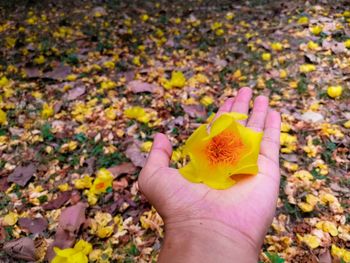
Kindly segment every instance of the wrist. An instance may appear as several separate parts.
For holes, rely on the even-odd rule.
[[[182,262],[223,262],[257,263],[260,247],[253,242],[250,238],[240,231],[232,228],[220,222],[209,220],[197,219],[195,220],[189,220],[185,222],[178,222],[166,223],[165,228],[165,238],[159,258],[159,262],[167,262],[171,263]]]

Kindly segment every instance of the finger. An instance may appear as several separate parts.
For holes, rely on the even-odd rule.
[[[266,117],[265,124],[264,134],[262,140],[260,150],[260,154],[262,155],[269,160],[277,165],[279,165],[279,159],[280,137],[280,133],[281,119],[280,115],[277,111],[271,110],[269,110]]]
[[[234,99],[235,98],[228,98],[219,109],[216,115],[216,117],[220,116],[222,113],[229,112],[231,111]]]
[[[234,112],[236,112],[244,114],[248,114],[249,108],[249,104],[252,97],[252,89],[251,89],[247,87],[244,87],[239,90],[237,95],[233,103],[231,111]],[[244,125],[246,124],[246,120],[243,120],[239,122]]]
[[[172,146],[167,136],[161,133],[157,133],[154,138],[153,144],[145,165],[143,169],[142,174],[147,177],[147,175],[151,175],[157,170],[160,168],[167,167],[169,166],[169,164],[172,152]]]
[[[247,126],[248,127],[255,130],[256,131],[261,131],[264,129],[266,114],[267,116],[268,104],[268,98],[265,96],[258,96],[254,101],[254,103],[251,115],[248,121]]]

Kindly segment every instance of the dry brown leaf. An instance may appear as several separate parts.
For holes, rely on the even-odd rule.
[[[109,171],[113,174],[114,178],[117,178],[119,175],[124,174],[132,174],[136,172],[136,168],[132,163],[128,162],[129,163],[123,163],[119,165],[108,168]]]
[[[35,173],[36,172],[36,168],[34,164],[32,163],[26,166],[19,166],[10,174],[8,178],[8,182],[13,182],[21,186],[25,186]]]

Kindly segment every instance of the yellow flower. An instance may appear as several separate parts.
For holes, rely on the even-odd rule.
[[[98,228],[96,233],[99,238],[105,238],[111,236],[112,233],[113,235],[114,227],[115,226],[107,226],[105,227],[100,227]]]
[[[125,110],[124,109],[124,114],[127,118],[131,119],[135,119],[139,121],[139,122],[148,123],[150,120],[150,116],[142,107],[136,106],[134,107],[129,108]]]
[[[314,249],[320,246],[320,241],[318,237],[310,234],[308,234],[304,236],[303,237],[298,234],[297,235],[298,239],[303,242],[307,245],[312,249]]]
[[[4,111],[0,109],[0,125],[5,125],[7,122],[7,115],[5,111],[4,113]]]
[[[92,186],[92,182],[93,178],[89,176],[85,175],[83,178],[75,180],[74,182],[75,188],[80,189],[90,188]]]
[[[304,145],[303,150],[307,153],[308,157],[316,157],[316,156],[318,152],[318,147],[314,145],[313,146],[313,141],[311,137],[309,138],[308,139],[307,146],[305,146]]]
[[[69,184],[67,183],[62,184],[58,185],[58,189],[63,192],[66,191],[70,190],[69,189]]]
[[[44,63],[45,61],[45,57],[42,55],[41,55],[33,60],[35,64],[38,64],[39,65]]]
[[[215,33],[217,36],[221,36],[226,32],[221,28],[220,28],[216,30]]]
[[[134,65],[138,66],[142,66],[141,65],[140,57],[139,56],[135,56],[132,61]]]
[[[105,113],[106,118],[110,120],[115,120],[117,116],[117,112],[114,108],[110,107],[106,109],[105,109],[104,113]]]
[[[300,17],[297,22],[299,25],[304,25],[309,23],[309,21],[308,17],[304,16],[302,17]]]
[[[350,261],[350,251],[346,250],[347,249],[337,247],[336,245],[332,245],[331,252],[332,256],[334,257],[341,258],[344,262],[349,263]]]
[[[299,70],[302,73],[308,73],[316,70],[316,69],[315,65],[311,64],[302,64],[304,65],[300,65]]]
[[[271,43],[271,49],[275,51],[282,51],[283,49],[283,45],[279,42],[275,42]]]
[[[289,83],[289,87],[293,88],[297,88],[298,84],[298,82],[296,81],[290,81]]]
[[[347,39],[344,43],[344,44],[346,48],[350,48],[350,39]],[[0,84],[0,86],[1,86],[1,85]]]
[[[116,87],[117,85],[114,81],[109,80],[101,82],[101,89],[106,90],[112,89]]]
[[[71,81],[75,81],[76,80],[78,76],[74,74],[69,74],[66,78],[66,80]]]
[[[182,149],[179,148],[179,149],[174,150],[171,157],[171,161],[176,162],[178,162],[182,157]]]
[[[225,14],[227,15],[224,17],[228,20],[232,20],[234,17],[235,16],[233,12],[229,12]]]
[[[54,110],[52,106],[46,103],[44,103],[43,106],[42,113],[41,111],[41,116],[46,119],[54,115]]]
[[[316,224],[316,228],[317,228],[332,235],[333,236],[337,236],[338,234],[338,230],[336,226],[333,222],[325,221],[321,221]]]
[[[345,10],[342,15],[347,18],[349,18],[350,16],[350,10]]]
[[[218,22],[214,22],[211,26],[211,29],[214,31],[222,27],[222,23]]]
[[[311,50],[315,50],[319,49],[319,45],[313,41],[309,41],[307,45],[307,47]]]
[[[84,240],[80,240],[75,244],[74,248],[71,248],[61,249],[57,247],[54,247],[54,252],[55,250],[56,255],[51,262],[52,263],[88,263],[88,259],[87,255],[92,251],[92,245]]]
[[[350,120],[349,120],[347,121],[342,125],[346,128],[349,129],[350,127]],[[0,124],[1,122],[1,116],[0,118]]]
[[[303,202],[299,202],[301,203],[298,203],[299,208],[304,212],[311,212],[314,208],[314,206],[310,204]]]
[[[163,84],[164,88],[168,89],[175,88],[180,88],[184,87],[186,83],[186,79],[184,75],[181,71],[173,71],[171,75],[171,79],[169,80],[165,80]]]
[[[149,18],[150,17],[146,14],[142,14],[140,17],[140,19],[144,22],[146,22]]]
[[[212,97],[210,96],[205,96],[201,98],[200,103],[205,106],[209,106],[209,105],[213,104],[214,101]]]
[[[262,59],[265,61],[270,61],[271,59],[271,54],[266,52],[262,54]]]
[[[332,98],[336,98],[341,96],[342,92],[342,86],[338,85],[336,86],[329,86],[327,90],[327,94]]]
[[[142,152],[150,152],[151,148],[153,143],[150,141],[145,141],[147,142],[143,142],[140,147],[140,148]]]
[[[318,25],[314,26],[311,26],[309,29],[312,34],[317,36],[320,35],[321,31],[322,33],[323,27],[324,26]]]
[[[98,194],[106,192],[107,188],[112,186],[113,178],[113,177],[112,173],[108,170],[104,168],[101,168],[96,174],[97,176],[92,185],[90,189],[91,192],[95,194]]]
[[[114,69],[115,67],[115,63],[112,61],[107,61],[103,63],[103,67],[110,69]]]
[[[290,153],[296,150],[297,148],[297,137],[284,132],[282,132],[280,136],[281,150],[282,153]]]
[[[257,132],[245,127],[236,121],[246,119],[247,115],[236,113],[225,113],[212,122],[209,134],[207,130],[209,128],[207,124],[201,125],[190,137],[186,142],[183,150],[185,155],[189,156],[191,160],[186,166],[182,167],[179,171],[185,178],[194,183],[203,183],[215,189],[225,189],[235,184],[234,175],[239,174],[256,174],[258,171],[257,160],[262,136],[262,132]]]
[[[280,71],[280,78],[285,79],[288,75],[287,71],[283,69]]]
[[[0,78],[0,87],[2,87],[7,86],[10,82],[6,76],[4,76]]]
[[[310,172],[309,172],[305,170],[301,170],[296,172],[293,174],[293,177],[298,178],[304,180],[309,180],[313,179],[313,177]]]
[[[3,224],[4,224],[8,226],[12,226],[16,224],[18,220],[18,214],[13,212],[9,212],[8,214],[4,216],[3,221],[2,220]]]

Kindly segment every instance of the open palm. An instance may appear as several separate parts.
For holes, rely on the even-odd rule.
[[[234,186],[226,190],[215,190],[203,184],[195,184],[188,181],[181,176],[177,169],[169,168],[169,162],[172,151],[171,144],[165,135],[159,134],[155,135],[154,143],[146,164],[141,172],[139,180],[139,186],[141,190],[165,221],[166,231],[177,230],[175,229],[198,227],[198,222],[204,229],[212,227],[224,229],[223,233],[229,238],[233,235],[241,236],[254,249],[260,247],[267,229],[271,223],[275,210],[278,194],[280,173],[279,168],[279,152],[280,114],[269,109],[267,97],[259,96],[255,100],[249,119],[241,123],[255,130],[264,132],[258,161],[259,173],[254,176],[242,176]],[[231,111],[248,114],[252,91],[248,88],[242,88],[234,99],[228,99],[219,109],[218,114]]]

